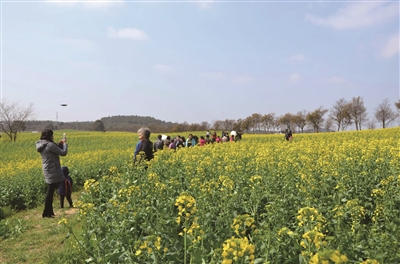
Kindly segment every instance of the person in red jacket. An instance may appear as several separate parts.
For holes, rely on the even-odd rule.
[[[204,137],[205,136],[200,136],[200,138],[199,142],[200,146],[203,146],[207,143]]]

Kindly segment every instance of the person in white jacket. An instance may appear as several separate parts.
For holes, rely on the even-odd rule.
[[[60,183],[65,180],[65,178],[62,172],[61,167],[60,160],[59,156],[66,156],[68,151],[68,147],[66,143],[66,139],[61,140],[58,146],[54,141],[54,137],[52,129],[46,129],[42,131],[40,139],[36,143],[36,150],[41,154],[42,160],[42,168],[46,184],[47,184],[47,191],[44,210],[42,216],[44,218],[51,218],[55,217],[52,204],[53,204],[53,196],[55,191],[58,187]]]

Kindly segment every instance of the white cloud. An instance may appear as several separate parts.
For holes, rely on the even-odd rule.
[[[386,58],[390,58],[399,54],[400,52],[400,47],[399,38],[400,38],[399,34],[395,34],[389,37],[385,46],[381,52],[382,57]]]
[[[307,14],[305,19],[316,25],[331,27],[338,30],[345,29],[352,29],[364,27],[378,24],[383,23],[388,20],[397,17],[399,13],[398,3],[389,3],[387,4],[383,2],[368,2],[364,3],[352,3],[348,5],[344,8],[339,9],[334,15],[325,18],[321,17],[317,17],[313,15]]]
[[[153,69],[160,73],[165,74],[170,74],[174,72],[174,68],[168,65],[158,64],[153,66]]]
[[[303,54],[296,54],[292,56],[287,59],[288,62],[291,63],[299,63],[305,60],[305,55]]]
[[[68,0],[48,0],[46,1],[53,4],[57,4],[63,6],[67,6],[71,7],[78,6],[82,6],[89,9],[106,9],[114,7],[120,7],[124,5],[125,1],[123,0],[114,1],[110,0],[106,1],[102,0],[89,0],[91,1],[85,0],[76,0],[72,1]]]
[[[232,80],[233,83],[236,84],[247,84],[251,83],[255,81],[254,77],[247,75],[239,75],[241,76],[234,77]]]
[[[301,79],[301,75],[297,73],[294,73],[290,75],[289,78],[290,82],[294,82],[292,83],[299,82]]]
[[[117,30],[111,27],[108,27],[108,35],[109,37],[118,38],[130,39],[137,40],[145,40],[149,37],[147,35],[144,31],[134,28],[126,28]]]
[[[329,78],[328,81],[332,83],[344,83],[347,81],[345,80],[347,79],[343,78],[337,76],[333,76]]]

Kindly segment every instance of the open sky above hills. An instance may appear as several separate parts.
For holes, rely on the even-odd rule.
[[[338,99],[362,96],[370,118],[378,105],[387,97],[392,104],[399,99],[399,1],[212,1],[76,1],[67,3],[62,1],[2,1],[2,69],[1,92],[2,100],[19,101],[23,106],[33,102],[38,113],[36,119],[64,121],[93,121],[102,117],[117,115],[151,116],[164,121],[196,123],[219,120],[245,118],[255,113],[280,115],[304,110],[313,111],[321,105],[329,109]]]

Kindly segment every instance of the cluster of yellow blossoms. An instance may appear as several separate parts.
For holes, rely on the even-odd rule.
[[[348,262],[348,258],[344,255],[341,255],[339,250],[326,250],[325,251],[314,254],[312,258],[310,259],[309,264],[328,264],[332,262],[336,264],[340,264]]]
[[[223,256],[222,264],[243,263],[250,263],[250,264],[254,263],[254,258],[255,246],[248,242],[247,237],[241,238],[237,238],[233,237],[226,240],[223,245],[223,249],[222,258]]]
[[[191,196],[187,194],[182,194],[177,198],[175,202],[175,206],[178,207],[178,216],[176,220],[177,223],[180,224],[182,220],[183,217],[183,221],[187,221],[189,220],[191,215],[195,214],[197,210],[196,204],[196,200]]]
[[[300,245],[304,248],[306,248],[310,246],[310,245],[314,245],[317,249],[320,249],[322,245],[323,246],[327,246],[327,242],[322,240],[325,238],[325,235],[322,233],[315,230],[314,230],[306,232],[302,236],[303,240],[300,243]]]
[[[254,224],[255,221],[254,218],[247,214],[239,215],[235,218],[231,227],[235,234],[239,237],[232,237],[226,240],[223,244],[223,250],[222,255],[223,259],[222,264],[241,263],[254,263],[255,256],[254,255],[255,250],[255,246],[249,242],[248,235],[250,235],[251,231],[254,231],[256,226]]]
[[[204,233],[199,224],[198,223],[198,217],[193,216],[197,212],[196,201],[191,195],[186,194],[182,194],[175,200],[175,206],[178,207],[178,216],[176,219],[177,224],[183,226],[183,232],[179,233],[180,236],[187,234],[193,238],[192,243],[196,243],[201,241],[202,237],[201,237]]]
[[[242,237],[246,235],[246,232],[248,232],[252,229],[254,230],[256,226],[254,224],[255,221],[254,218],[247,214],[243,214],[245,215],[240,215],[235,218],[233,223],[231,226],[237,236]]]
[[[98,187],[99,183],[95,180],[93,179],[89,179],[85,181],[84,186],[84,190],[88,193],[94,193],[98,191]]]
[[[318,222],[322,222],[324,221],[322,217],[316,209],[311,207],[303,207],[305,208],[301,208],[298,212],[298,216],[296,217],[299,221],[299,226],[303,226],[305,222],[313,222],[317,221]]]
[[[143,242],[139,247],[140,248],[136,250],[135,255],[138,256],[144,252],[146,252],[149,254],[150,254],[154,251],[153,250],[161,251],[161,237],[153,235],[147,237],[146,238]],[[163,251],[164,253],[168,252],[168,248],[164,248]]]

